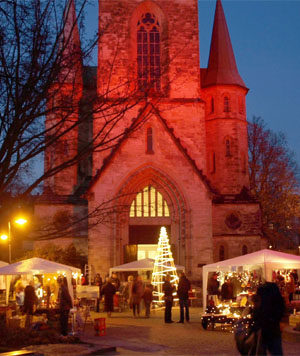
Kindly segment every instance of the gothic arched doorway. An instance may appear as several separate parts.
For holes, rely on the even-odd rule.
[[[187,228],[187,210],[186,205],[183,195],[173,181],[164,173],[156,168],[149,167],[143,167],[131,174],[123,183],[119,192],[119,204],[128,208],[121,213],[117,213],[116,221],[118,227],[115,235],[116,239],[117,252],[119,252],[119,256],[116,256],[116,263],[125,263],[144,258],[154,258],[156,252],[160,229],[163,225],[167,228],[170,244],[176,264],[186,265],[186,256],[188,247],[186,243],[189,232]]]

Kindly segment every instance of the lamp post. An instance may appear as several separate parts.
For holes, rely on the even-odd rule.
[[[9,258],[9,264],[11,264],[11,222],[9,219],[8,224],[8,235],[5,234],[1,235],[1,239],[4,240],[8,240]],[[27,223],[27,220],[23,218],[19,218],[15,220],[14,221],[14,222],[20,225],[25,225],[23,224]]]

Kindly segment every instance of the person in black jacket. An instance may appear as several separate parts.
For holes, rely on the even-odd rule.
[[[285,305],[284,300],[277,285],[275,283],[267,282],[259,287],[255,296],[253,312],[253,318],[254,324],[253,328],[256,333],[261,335],[259,345],[256,346],[256,350],[259,350],[257,354],[267,355],[267,351],[272,355],[283,355],[280,323],[285,311]]]
[[[188,323],[189,321],[189,298],[188,293],[191,287],[190,281],[187,278],[183,272],[180,275],[180,276],[177,293],[179,299],[180,309],[180,319],[177,323],[184,323],[184,308],[185,310],[185,319]]]
[[[165,323],[173,323],[172,316],[173,295],[173,293],[175,290],[175,286],[170,283],[171,277],[170,275],[166,275],[164,285],[163,283],[163,288],[165,303],[165,314],[164,319],[165,317]]]
[[[106,282],[103,286],[101,292],[101,298],[104,294],[104,303],[105,311],[107,312],[107,316],[109,317],[111,316],[111,312],[113,312],[114,308],[114,304],[113,299],[116,292],[116,288],[115,287],[112,283],[110,278],[108,277],[106,278]]]
[[[60,321],[61,329],[61,333],[63,336],[67,336],[68,332],[68,322],[69,312],[70,310],[73,306],[72,299],[69,293],[66,277],[60,277],[58,278],[59,290],[58,297],[59,301]]]
[[[34,314],[34,310],[38,300],[36,295],[35,292],[34,283],[35,282],[31,281],[28,283],[30,284],[25,287],[24,294],[24,313],[26,314],[25,327],[29,328],[31,324],[33,315]]]

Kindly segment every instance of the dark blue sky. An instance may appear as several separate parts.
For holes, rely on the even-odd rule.
[[[282,131],[286,136],[290,149],[294,151],[300,165],[300,141],[299,137],[300,119],[300,0],[291,1],[287,0],[222,0],[223,6],[234,50],[239,71],[250,91],[247,96],[247,117],[259,116],[263,118],[270,129],[276,132]],[[199,0],[200,53],[200,64],[202,68],[207,66],[214,15],[215,7],[215,0]],[[89,0],[93,3],[88,9],[87,18],[89,31],[96,31],[98,14],[97,4],[99,0]]]

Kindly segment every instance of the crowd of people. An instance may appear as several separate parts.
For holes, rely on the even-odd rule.
[[[141,303],[143,302],[145,313],[145,318],[149,318],[153,299],[153,295],[154,287],[149,283],[144,283],[140,275],[135,276],[129,275],[127,281],[121,285],[120,280],[114,272],[111,277],[106,277],[104,284],[99,274],[96,274],[93,285],[99,286],[99,294],[100,298],[97,299],[97,304],[96,311],[99,312],[99,305],[101,300],[103,300],[104,310],[109,318],[114,310],[114,298],[116,293],[119,292],[126,303],[132,311],[134,318],[140,317],[141,309]],[[189,321],[189,297],[188,293],[191,288],[191,284],[184,273],[181,272],[177,290],[175,285],[171,283],[171,275],[166,275],[163,287],[165,310],[165,323],[173,323],[172,316],[172,309],[174,298],[177,296],[179,300],[180,310],[180,319],[177,323],[184,323],[184,321]]]

